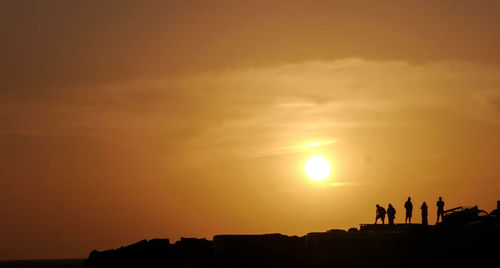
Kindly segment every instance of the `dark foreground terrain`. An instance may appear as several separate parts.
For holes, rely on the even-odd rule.
[[[131,245],[112,250],[100,251],[92,251],[84,263],[84,267],[253,267],[500,267],[500,223],[497,209],[488,215],[476,207],[468,209],[459,208],[446,215],[444,223],[433,226],[413,225],[362,225],[360,230],[353,228],[348,231],[334,230],[322,233],[311,233],[301,237],[276,234],[252,235],[217,235],[212,240],[189,238],[183,238],[173,244],[167,239],[144,240]]]

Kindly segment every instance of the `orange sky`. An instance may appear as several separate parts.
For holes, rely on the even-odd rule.
[[[500,32],[499,1],[341,1],[168,1],[6,1],[0,1],[0,216],[0,259],[86,257],[91,250],[113,248],[147,238],[211,237],[215,234],[279,232],[290,235],[356,226],[374,221],[375,205],[392,203],[397,211],[396,221],[403,222],[404,202],[409,195],[414,199],[414,221],[420,221],[419,207],[424,200],[429,206],[430,222],[434,222],[436,197],[442,195],[448,208],[460,205],[477,205],[490,212],[500,197]],[[318,153],[330,159],[334,174],[325,182],[309,180],[302,169],[305,159]]]

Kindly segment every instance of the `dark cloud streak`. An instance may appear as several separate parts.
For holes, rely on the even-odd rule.
[[[221,1],[214,3],[190,1],[143,1],[139,7],[132,1],[53,1],[49,2],[29,1],[2,1],[0,11],[2,40],[0,47],[2,52],[1,77],[3,90],[34,89],[80,85],[91,85],[144,77],[161,76],[247,64],[268,64],[272,62],[292,62],[315,59],[330,60],[355,56],[372,59],[418,62],[449,59],[474,61],[496,64],[500,62],[499,16],[500,3],[493,1],[456,2],[452,1],[415,3],[356,1],[315,2],[304,5],[302,1],[245,2]]]

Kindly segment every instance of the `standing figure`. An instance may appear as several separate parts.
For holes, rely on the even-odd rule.
[[[392,205],[393,204],[389,204],[388,206],[387,213],[389,225],[394,225],[394,222],[396,211]]]
[[[408,197],[408,200],[406,201],[404,206],[406,210],[405,225],[408,221],[411,225],[411,221],[413,206],[411,201],[411,197]]]
[[[437,218],[436,223],[439,222],[439,218],[441,217],[441,221],[443,220],[444,206],[444,201],[442,201],[442,197],[439,197],[439,199],[437,203],[436,202],[437,210]]]
[[[380,218],[382,222],[383,225],[385,222],[385,217],[386,211],[381,205],[380,207],[377,203],[376,208],[377,208],[376,211],[376,215],[375,224],[377,224],[377,220]]]
[[[423,202],[423,203],[421,207],[422,224],[425,226],[429,225],[428,224],[428,218],[427,220],[428,212],[426,202]]]

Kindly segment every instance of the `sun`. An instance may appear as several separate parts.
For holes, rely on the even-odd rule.
[[[318,156],[313,156],[306,161],[305,166],[304,164],[306,174],[313,180],[317,181],[321,181],[327,178],[330,174],[331,170],[331,166],[329,162],[325,157],[317,155]]]

